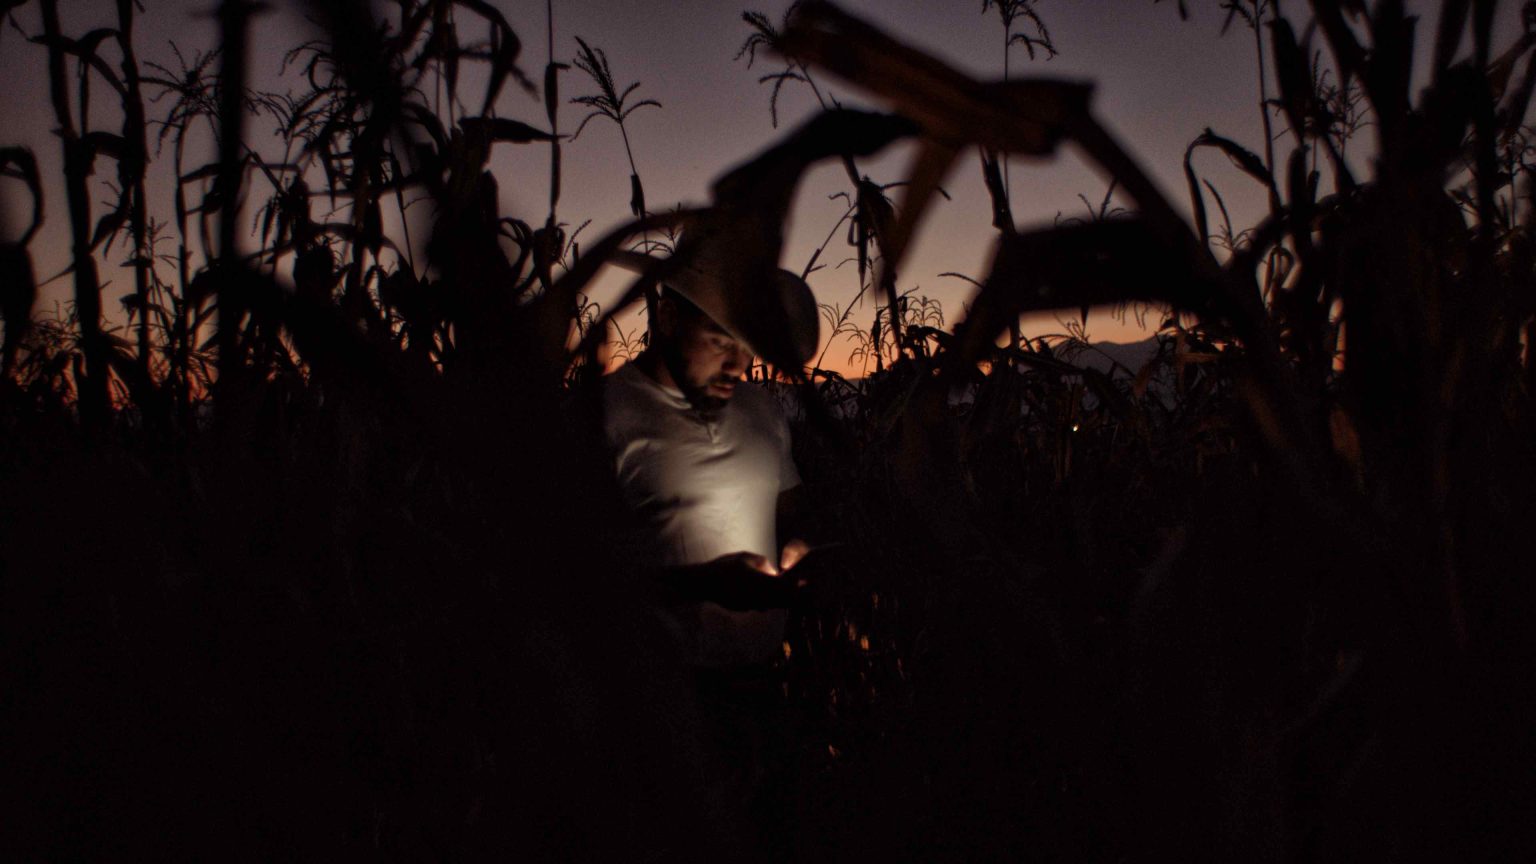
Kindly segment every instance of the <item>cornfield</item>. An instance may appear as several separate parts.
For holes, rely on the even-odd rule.
[[[1523,33],[1494,33],[1492,0],[1446,0],[1426,23],[1397,0],[1222,0],[1269,68],[1262,153],[1211,130],[1188,144],[1188,219],[1095,113],[1091,85],[1015,74],[980,81],[828,2],[795,3],[781,22],[747,11],[742,53],[769,64],[773,111],[782,88],[810,87],[825,110],[719,176],[705,205],[660,210],[648,199],[625,120],[659,101],[626,82],[595,43],[529,74],[522,45],[544,31],[481,0],[310,1],[316,33],[287,54],[306,90],[282,96],[248,87],[254,3],[222,0],[220,49],[165,68],[136,59],[138,2],[119,0],[99,30],[64,33],[56,0],[4,4],[46,73],[64,176],[42,177],[32,151],[0,147],[1,188],[32,221],[0,238],[0,716],[1,842],[8,859],[320,859],[1093,861],[1485,860],[1531,841],[1534,584],[1527,541],[1536,507],[1536,251],[1533,218],[1536,3],[1522,6]],[[708,240],[733,244],[734,304],[759,317],[801,178],[824,161],[844,167],[846,214],[822,248],[844,241],[870,306],[826,306],[827,338],[852,339],[861,377],[822,357],[801,367],[785,334],[751,373],[784,398],[816,521],[837,535],[836,562],[793,611],[782,669],[793,755],[772,774],[783,835],[756,851],[704,793],[705,753],[688,681],[647,619],[607,462],[568,407],[607,368],[644,344],[616,318]],[[939,308],[899,274],[948,177],[977,152],[989,194],[996,252],[963,316]],[[1015,225],[1006,179],[1010,155],[1052,159],[1067,147],[1082,153],[1129,205],[1040,228]],[[632,222],[599,237],[561,220],[562,149],[612,123],[627,149]],[[1133,308],[1157,321],[1155,350],[1140,368],[1090,363],[1091,344],[1022,333],[1023,313]],[[503,215],[490,154],[509,150],[550,169],[542,224]],[[71,303],[51,316],[39,308],[34,241],[46,215],[69,220]],[[1268,213],[1240,227],[1195,162],[1219,151],[1262,191]],[[985,2],[1009,48],[1053,55],[1048,3]],[[588,296],[606,260],[628,248],[672,254],[604,310]],[[864,166],[898,143],[916,153],[908,175],[879,183]],[[120,314],[102,305],[104,267],[133,281]],[[539,100],[543,127],[497,116],[511,98]],[[882,108],[843,108],[817,85],[835,79]],[[256,126],[278,130],[279,161],[247,145]],[[1434,46],[1416,78],[1414,40]],[[1346,148],[1372,153],[1362,177]]]

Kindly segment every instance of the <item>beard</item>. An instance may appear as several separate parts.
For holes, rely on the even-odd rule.
[[[697,410],[704,413],[717,413],[725,408],[729,401],[729,397],[721,397],[709,395],[707,391],[709,387],[716,384],[735,380],[722,377],[718,377],[705,382],[702,386],[687,385],[680,388],[692,406]]]
[[[729,383],[733,384],[739,379],[725,375],[714,375],[700,382],[695,382],[688,377],[686,360],[673,345],[659,345],[659,352],[662,362],[666,364],[674,382],[693,408],[701,412],[713,414],[723,410],[729,402],[729,397],[712,396],[708,391],[711,387]]]

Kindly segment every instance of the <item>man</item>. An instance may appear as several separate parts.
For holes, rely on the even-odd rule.
[[[807,546],[790,529],[801,479],[790,455],[790,433],[778,401],[760,386],[742,379],[753,361],[754,347],[765,347],[779,363],[804,363],[818,346],[819,315],[805,281],[781,269],[760,280],[733,278],[731,266],[712,267],[704,254],[669,262],[662,290],[652,309],[649,348],[602,380],[602,432],[625,506],[632,517],[638,561],[656,595],[651,609],[674,638],[694,685],[708,760],[704,791],[721,830],[772,858],[781,858],[790,832],[788,783],[769,779],[791,769],[795,722],[783,700],[780,675],[771,663],[781,655],[788,608],[800,583]],[[643,273],[656,270],[657,260],[636,254],[616,262]]]
[[[606,378],[603,386],[604,434],[625,503],[637,521],[639,552],[663,591],[658,610],[690,665],[706,668],[746,667],[767,662],[780,653],[788,605],[797,583],[792,570],[808,549],[803,541],[782,537],[782,520],[801,480],[790,456],[789,431],[778,402],[758,385],[742,380],[754,357],[747,334],[764,323],[737,320],[728,293],[734,289],[705,265],[679,266],[669,277],[652,311],[650,346],[644,353]],[[816,345],[818,322],[810,289],[797,277],[781,269],[770,279],[785,317],[778,323],[789,328],[794,350],[805,358]],[[655,265],[654,259],[636,255],[618,262],[637,269]]]

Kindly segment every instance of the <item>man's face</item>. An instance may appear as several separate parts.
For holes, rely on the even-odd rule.
[[[704,314],[696,311],[684,312],[669,298],[663,298],[660,305],[662,338],[660,347],[674,383],[696,407],[712,409],[722,408],[731,397],[753,358],[747,347]]]

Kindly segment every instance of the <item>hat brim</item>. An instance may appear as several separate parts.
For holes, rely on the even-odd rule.
[[[778,268],[765,277],[736,282],[676,258],[662,258],[622,249],[609,261],[629,271],[649,276],[682,296],[755,353],[777,366],[802,366],[814,356],[820,341],[820,314],[813,292],[805,281],[789,271]]]

